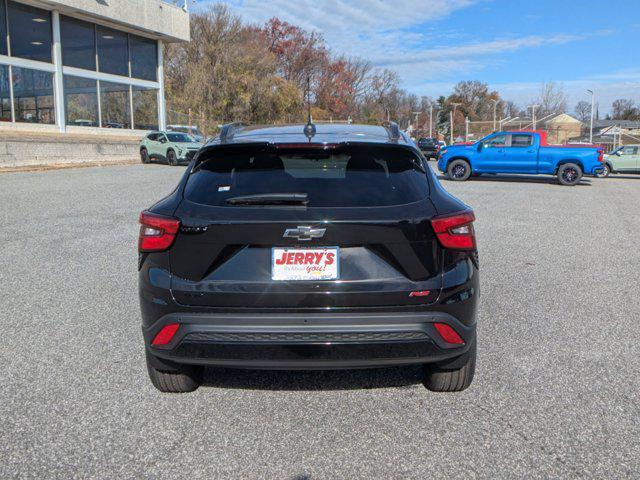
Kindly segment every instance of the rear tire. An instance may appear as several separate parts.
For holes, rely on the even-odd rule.
[[[464,181],[468,180],[472,173],[470,164],[465,160],[459,159],[457,160],[453,160],[447,167],[447,173],[450,179],[454,181]]]
[[[141,161],[143,164],[147,164],[150,163],[150,158],[148,152],[146,148],[142,148],[140,151]]]
[[[174,151],[173,150],[169,150],[167,154],[167,156],[168,164],[172,166],[177,166],[178,164],[178,160],[176,155]]]
[[[434,364],[426,364],[423,368],[423,383],[426,388],[432,391],[439,392],[457,392],[462,391],[469,387],[473,380],[475,371],[476,359],[476,342],[475,340],[468,353],[468,357],[466,363],[459,368],[455,369],[446,369]]]
[[[603,167],[604,168],[603,172],[596,175],[599,178],[605,178],[609,176],[612,172],[611,166],[608,164],[604,164]]]
[[[558,170],[557,175],[558,180],[561,185],[569,186],[573,186],[577,185],[580,181],[582,177],[583,173],[581,168],[577,164],[571,163],[566,163],[568,164],[561,165]]]
[[[151,381],[155,388],[164,393],[186,393],[194,391],[200,386],[202,377],[202,367],[184,365],[180,365],[176,371],[165,371],[156,369],[151,363],[148,352],[146,352],[146,359],[148,374]]]

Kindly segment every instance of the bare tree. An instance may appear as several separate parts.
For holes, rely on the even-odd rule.
[[[504,118],[509,117],[514,118],[520,115],[521,109],[514,101],[510,100],[505,102],[504,107]]]
[[[591,116],[591,104],[586,101],[579,101],[576,105],[574,111],[578,120],[584,123],[590,120]]]
[[[562,85],[557,84],[554,82],[550,82],[542,85],[538,98],[534,102],[538,107],[536,111],[537,118],[541,118],[556,113],[564,113],[567,109],[567,96]]]
[[[612,115],[613,119],[622,120],[636,120],[640,119],[640,111],[635,105],[634,101],[627,99],[618,99],[613,102],[612,107]]]

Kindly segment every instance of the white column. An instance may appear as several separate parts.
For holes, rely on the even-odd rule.
[[[52,11],[53,54],[55,70],[54,75],[54,104],[56,115],[56,123],[63,134],[66,130],[65,116],[64,99],[63,76],[63,70],[61,44],[60,27],[60,16],[58,11]]]
[[[166,130],[166,106],[165,97],[164,74],[164,43],[159,39],[157,43],[158,46],[157,51],[158,55],[157,64],[157,78],[159,85],[157,94],[158,96],[158,122],[159,130],[163,131]]]

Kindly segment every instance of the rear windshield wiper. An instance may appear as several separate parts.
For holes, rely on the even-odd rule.
[[[305,193],[273,193],[269,194],[257,194],[227,198],[226,203],[232,205],[283,205],[306,206],[308,203],[308,195]]]

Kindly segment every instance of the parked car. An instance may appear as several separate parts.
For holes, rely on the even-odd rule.
[[[627,173],[640,174],[640,145],[624,145],[604,157],[604,171],[598,176],[605,177],[612,173]]]
[[[437,159],[439,150],[447,144],[443,141],[440,141],[435,138],[427,137],[423,137],[418,139],[417,144],[420,150],[421,150],[428,160],[433,159]]]
[[[411,140],[394,125],[306,125],[255,127],[234,124],[223,126],[218,137],[198,152],[174,192],[141,214],[139,245],[139,292],[148,372],[153,385],[163,392],[185,392],[198,388],[204,365],[247,368],[330,369],[422,364],[426,388],[439,391],[463,391],[473,380],[476,355],[476,311],[479,295],[479,276],[473,211],[443,189]]]
[[[465,181],[473,175],[506,173],[515,174],[543,174],[557,176],[559,182],[563,185],[571,186],[579,183],[583,175],[596,175],[604,171],[602,150],[594,147],[581,147],[551,146],[546,143],[546,132],[514,131],[512,132],[496,132],[470,145],[453,145],[441,150],[438,165],[440,171],[447,174],[450,179],[457,181]]]
[[[191,160],[202,145],[196,141],[189,135],[183,133],[171,132],[151,132],[142,139],[140,146],[140,154],[142,163],[148,163],[153,160],[165,161],[170,165],[174,166]]]

